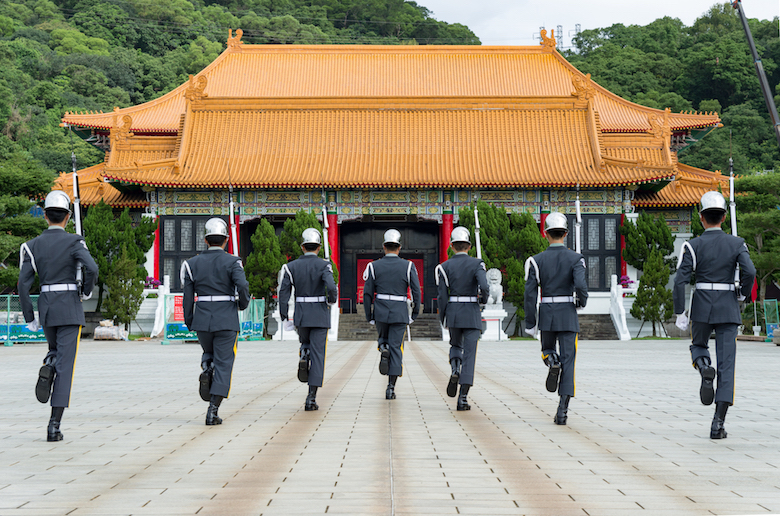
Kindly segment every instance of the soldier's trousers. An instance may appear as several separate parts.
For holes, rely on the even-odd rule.
[[[695,364],[696,359],[702,357],[710,358],[708,344],[711,333],[715,329],[716,339],[717,379],[717,387],[715,397],[715,402],[726,402],[733,405],[734,397],[735,371],[736,339],[738,331],[738,325],[733,323],[713,324],[691,321],[692,344],[690,347],[692,360]]]
[[[473,385],[478,340],[481,335],[481,329],[467,328],[455,328],[449,327],[450,341],[450,361],[454,358],[460,358],[462,363],[459,381],[460,385]]]
[[[80,341],[81,325],[68,325],[64,326],[57,326],[43,327],[49,348],[46,358],[51,358],[56,372],[50,402],[52,407],[68,407],[71,393],[73,374]]]
[[[396,324],[385,323],[377,321],[376,326],[378,333],[378,345],[387,344],[389,348],[390,354],[388,376],[403,376],[403,356],[405,333],[408,325],[402,323]]]
[[[297,328],[302,351],[308,350],[310,358],[310,365],[308,377],[308,386],[322,387],[323,383],[327,346],[327,338],[328,328],[310,327],[301,327]]]
[[[557,332],[553,331],[541,331],[541,347],[543,356],[557,350],[561,363],[561,373],[558,392],[561,395],[575,396],[576,386],[575,379],[576,357],[578,338],[578,333],[574,332],[564,331]],[[558,345],[556,348],[556,340]]]
[[[201,331],[197,331],[198,339],[203,350],[202,361],[213,360],[214,370],[214,374],[210,394],[228,398],[231,388],[232,374],[237,348],[237,342],[238,332],[231,330],[223,330],[214,332]]]

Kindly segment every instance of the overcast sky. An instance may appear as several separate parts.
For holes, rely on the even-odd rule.
[[[535,0],[417,0],[418,4],[431,10],[435,19],[452,23],[460,23],[469,27],[480,39],[483,45],[533,45],[541,27],[554,30],[559,25],[563,26],[564,46],[569,46],[577,23],[584,30],[605,27],[618,23],[626,25],[644,25],[665,16],[680,18],[687,27],[718,1],[705,0]],[[780,0],[742,0],[743,9],[749,18],[770,19],[780,15]]]

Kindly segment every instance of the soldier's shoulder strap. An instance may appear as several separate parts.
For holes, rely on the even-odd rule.
[[[446,286],[449,287],[449,280],[445,270],[442,264],[438,264],[435,269],[435,282],[438,287],[441,277],[444,281]]]
[[[194,283],[194,279],[192,271],[190,266],[187,260],[182,262],[180,273],[180,283],[183,285],[185,281],[185,277],[189,277],[190,281]]]
[[[530,256],[526,261],[524,266],[525,272],[524,276],[524,280],[527,281],[528,279],[531,267],[534,269],[537,282],[540,282],[540,275],[539,268],[538,264],[533,256]]]
[[[413,262],[409,261],[408,260],[407,271],[407,282],[410,286],[411,284],[411,271],[413,266],[414,266]]]
[[[692,270],[695,271],[697,266],[697,259],[696,254],[691,243],[687,241],[683,243],[679,257],[677,265],[677,269],[679,269],[682,263],[683,257],[685,253],[686,248],[688,249],[691,255],[692,259]]]
[[[25,253],[29,256],[32,268],[37,275],[37,267],[34,256],[27,243],[26,242],[21,245],[20,250],[20,259],[19,268],[21,269],[24,259],[24,255]]]
[[[282,275],[286,274],[289,278],[290,279],[290,283],[294,286],[294,279],[292,274],[288,266],[286,263],[281,266]]]
[[[369,262],[366,267],[363,273],[362,277],[364,281],[367,281],[370,273],[371,278],[375,280],[375,273],[373,265],[373,262]]]

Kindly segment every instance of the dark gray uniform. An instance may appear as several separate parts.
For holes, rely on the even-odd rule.
[[[584,259],[582,255],[568,249],[562,244],[551,244],[546,250],[528,259],[526,263],[527,274],[524,299],[525,323],[527,328],[537,327],[541,334],[541,346],[543,358],[556,351],[556,340],[560,348],[561,374],[558,393],[563,396],[575,396],[575,368],[579,323],[576,308],[586,306],[588,295]],[[541,284],[542,297],[537,321],[538,288]],[[576,292],[576,307],[574,296]]]
[[[406,326],[410,323],[407,302],[407,291],[411,289],[412,299],[412,320],[416,319],[420,309],[420,287],[417,270],[412,262],[401,258],[397,254],[388,253],[381,259],[369,263],[363,275],[365,281],[363,302],[367,321],[375,321],[380,348],[383,344],[388,345],[390,353],[388,376],[403,376],[403,343]]]
[[[725,402],[731,405],[734,399],[734,371],[738,325],[742,323],[736,289],[734,282],[736,266],[740,265],[740,294],[746,297],[750,295],[756,272],[744,240],[725,233],[719,228],[705,229],[704,234],[685,243],[682,250],[674,283],[673,297],[675,313],[680,314],[685,311],[685,286],[695,271],[696,285],[690,310],[692,342],[690,348],[693,363],[700,357],[710,358],[708,340],[714,328],[716,334],[717,378],[716,402]]]
[[[185,323],[189,329],[197,332],[199,341],[203,349],[202,362],[213,361],[214,370],[210,393],[225,398],[229,396],[233,369],[237,348],[237,339],[240,329],[238,310],[244,310],[249,304],[248,284],[243,267],[239,258],[226,252],[220,247],[211,247],[201,254],[183,262],[181,270],[181,279],[184,291],[183,303]]]
[[[465,252],[458,252],[446,261],[437,266],[435,279],[438,287],[438,298],[439,316],[443,325],[449,329],[450,337],[450,361],[455,358],[460,358],[462,363],[459,381],[460,385],[473,385],[478,340],[481,334],[482,324],[482,316],[479,304],[486,304],[490,287],[487,282],[485,264],[481,259],[473,258]]]
[[[90,295],[98,275],[98,267],[88,251],[83,237],[68,233],[60,226],[51,226],[39,236],[23,244],[20,259],[20,272],[17,286],[25,320],[29,323],[35,319],[34,309],[30,296],[30,290],[37,272],[42,290],[38,300],[39,320],[45,334],[49,347],[46,361],[52,360],[55,371],[51,400],[51,407],[69,407],[73,373],[80,340],[81,329],[85,322],[84,313],[76,282],[76,270],[78,261],[82,263],[83,277],[82,293]]]
[[[320,258],[314,253],[306,253],[295,260],[284,265],[281,285],[278,297],[281,320],[288,320],[288,309],[292,287],[295,287],[295,308],[293,322],[298,332],[302,352],[308,352],[311,360],[308,376],[308,385],[319,387],[323,384],[327,342],[327,332],[331,325],[330,304],[336,304],[338,293],[330,263]]]

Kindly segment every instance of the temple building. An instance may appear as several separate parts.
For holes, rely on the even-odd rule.
[[[320,213],[325,198],[332,256],[340,271],[341,308],[355,312],[362,284],[360,278],[365,262],[379,256],[382,233],[391,226],[403,231],[403,256],[416,261],[423,285],[425,311],[435,311],[434,266],[447,255],[449,233],[458,220],[458,211],[478,198],[513,211],[530,213],[540,224],[552,210],[574,215],[577,194],[583,207],[582,248],[587,261],[589,286],[593,292],[608,292],[611,275],[626,274],[618,226],[638,208],[661,212],[677,234],[688,236],[693,207],[703,192],[719,188],[724,176],[678,164],[677,152],[721,124],[716,113],[675,113],[636,105],[602,88],[567,62],[544,32],[541,45],[529,47],[448,46],[243,45],[239,30],[218,58],[186,83],[151,102],[106,113],[65,113],[63,123],[106,150],[105,162],[80,172],[84,203],[91,204],[102,198],[115,207],[133,206],[159,218],[160,224],[149,267],[157,278],[168,275],[177,291],[179,263],[202,250],[202,226],[210,216],[234,217],[239,228],[241,256],[251,252],[250,238],[262,217],[278,226],[302,208]],[[63,174],[55,187],[70,191],[70,174]],[[228,189],[232,184],[236,210],[229,214]]]

